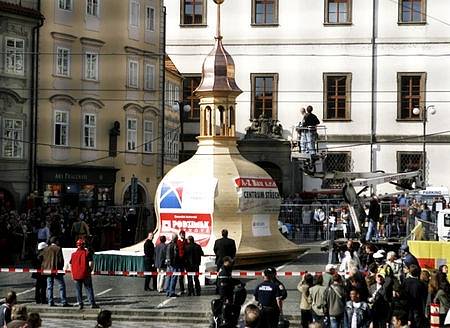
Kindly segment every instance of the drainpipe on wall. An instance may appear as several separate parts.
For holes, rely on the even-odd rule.
[[[164,173],[165,169],[164,170],[165,160],[165,67],[166,45],[166,8],[167,7],[163,6],[163,16],[162,14],[163,22],[162,41],[163,41],[161,53],[162,80],[161,93],[162,91],[161,100],[161,105],[162,110],[161,115],[161,167],[160,171],[161,179],[164,177]]]
[[[371,125],[370,148],[370,172],[376,171],[376,165],[375,161],[376,159],[374,146],[376,142],[376,100],[377,78],[377,62],[376,58],[377,50],[376,46],[377,28],[377,0],[373,0],[372,17],[372,36],[371,41],[372,53],[372,57],[371,70],[372,68],[371,77]]]
[[[29,160],[29,193],[32,193],[37,187],[36,167],[37,149],[37,121],[38,99],[38,82],[39,62],[38,64],[39,56],[39,29],[43,26],[45,17],[41,16],[39,24],[33,27],[32,32],[32,43],[31,47],[32,49],[31,72],[30,105],[30,115],[29,119],[30,125]],[[37,7],[39,13],[41,9],[41,0],[38,0]]]

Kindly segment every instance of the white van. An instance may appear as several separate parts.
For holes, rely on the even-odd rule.
[[[438,236],[440,241],[450,241],[450,209],[445,209],[441,211],[440,211],[438,215],[437,225],[438,231]]]

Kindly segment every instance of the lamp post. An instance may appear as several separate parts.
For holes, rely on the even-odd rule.
[[[179,112],[180,126],[180,134],[179,141],[181,145],[180,149],[180,153],[183,157],[184,155],[184,141],[181,139],[184,139],[184,120],[186,113],[187,113],[191,110],[191,106],[187,103],[185,103],[182,101],[174,101],[174,103],[172,106],[172,110],[176,112]]]
[[[428,106],[424,106],[420,108],[417,107],[413,109],[413,113],[414,115],[418,115],[422,114],[423,130],[423,164],[422,162],[423,178],[424,185],[426,188],[427,183],[426,182],[426,158],[427,160],[426,153],[426,126],[428,118],[428,113],[432,114],[433,116],[436,112],[434,105],[430,105]]]

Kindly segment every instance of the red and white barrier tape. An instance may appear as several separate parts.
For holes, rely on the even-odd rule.
[[[168,272],[138,271],[94,271],[90,274],[95,275],[120,276],[155,276],[159,275],[176,276],[194,276],[217,277],[218,272]],[[27,268],[0,268],[0,272],[5,273],[41,273],[45,275],[54,274],[68,274],[72,272],[69,270],[47,270]],[[299,272],[285,271],[287,272],[277,272],[277,277],[299,277],[308,273],[312,275],[320,275],[324,272],[309,272],[305,271]],[[263,271],[232,271],[232,277],[257,277],[263,275]]]

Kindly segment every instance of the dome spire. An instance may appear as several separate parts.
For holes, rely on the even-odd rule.
[[[216,34],[215,39],[220,40],[222,39],[220,26],[221,20],[220,5],[225,1],[223,0],[214,0],[214,1],[217,5],[217,19]]]

